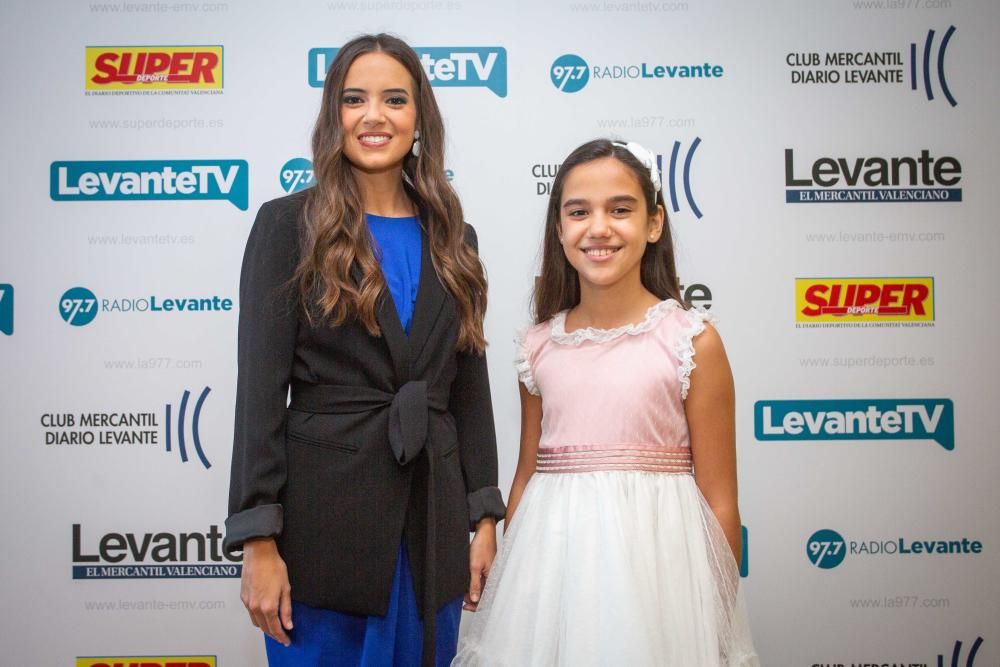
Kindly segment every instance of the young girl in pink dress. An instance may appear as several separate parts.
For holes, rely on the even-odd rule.
[[[541,276],[534,293],[535,325],[520,338],[518,363],[522,421],[519,461],[510,493],[504,542],[453,665],[608,665],[693,667],[758,665],[739,591],[740,520],[737,502],[733,380],[723,345],[707,314],[683,305],[654,157],[637,144],[596,140],[579,147],[565,160],[553,184],[547,215]]]

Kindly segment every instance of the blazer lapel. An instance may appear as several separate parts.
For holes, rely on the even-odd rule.
[[[409,346],[412,359],[417,359],[427,343],[431,332],[445,302],[446,292],[434,268],[429,247],[429,241],[426,233],[422,233],[420,278],[409,338]]]
[[[390,293],[387,289],[379,296],[376,305],[376,317],[384,339],[389,349],[398,385],[409,381],[410,371],[410,350],[406,335],[402,328],[397,312]],[[351,274],[356,284],[360,284],[363,277],[359,266],[355,263],[351,268]]]

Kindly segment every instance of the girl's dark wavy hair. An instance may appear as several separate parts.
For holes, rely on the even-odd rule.
[[[662,192],[655,191],[648,169],[625,147],[608,139],[596,139],[579,146],[563,162],[553,182],[546,215],[541,274],[534,287],[532,301],[535,323],[545,322],[558,312],[574,307],[580,300],[579,276],[566,257],[559,236],[562,197],[565,180],[574,167],[599,159],[612,157],[618,160],[633,173],[643,193],[648,215],[655,215],[658,205],[665,207]],[[665,216],[663,231],[657,243],[648,243],[641,261],[641,281],[645,288],[662,300],[671,298],[684,305],[677,276],[672,237],[668,221]]]
[[[483,325],[487,299],[486,275],[478,256],[464,241],[464,218],[459,198],[445,177],[444,153],[445,135],[442,118],[429,82],[415,52],[401,39],[384,33],[357,37],[341,47],[326,76],[320,110],[312,138],[313,165],[316,185],[307,191],[303,212],[303,251],[295,275],[303,307],[311,322],[320,319],[336,326],[355,318],[375,337],[381,334],[376,317],[377,298],[387,289],[370,241],[361,192],[344,151],[344,133],[340,112],[345,79],[352,62],[361,55],[378,51],[393,57],[408,71],[413,80],[421,149],[419,157],[408,154],[403,163],[403,184],[407,195],[415,205],[427,235],[433,266],[448,292],[455,300],[460,318],[457,346],[460,350],[481,353],[486,347]],[[357,285],[352,278],[351,270],[356,263],[363,277]]]

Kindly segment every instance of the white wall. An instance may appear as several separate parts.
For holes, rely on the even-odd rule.
[[[73,327],[60,316],[60,302],[69,287],[86,287],[100,300],[236,297],[242,249],[257,206],[284,193],[279,176],[287,160],[305,156],[321,90],[308,85],[309,50],[340,45],[359,32],[393,31],[418,47],[502,47],[493,85],[437,88],[449,135],[449,165],[491,277],[487,326],[503,488],[508,488],[516,460],[518,419],[512,336],[525,322],[545,203],[543,174],[584,140],[608,135],[641,141],[668,164],[676,141],[679,167],[694,144],[688,180],[700,219],[685,198],[682,169],[675,175],[679,210],[671,213],[683,283],[708,285],[737,380],[741,509],[749,534],[748,598],[758,648],[765,665],[949,662],[959,640],[962,666],[980,636],[976,666],[1000,661],[1000,561],[997,549],[1000,461],[992,418],[998,391],[993,289],[999,237],[995,211],[998,5],[984,0],[841,0],[823,3],[623,2],[324,1],[288,3],[15,2],[1,8],[5,209],[0,219],[0,284],[14,287],[13,334],[0,337],[4,394],[0,480],[4,541],[0,635],[5,664],[54,665],[89,656],[215,656],[219,665],[263,665],[262,641],[242,610],[236,578],[72,579],[73,568],[114,564],[74,561],[73,524],[80,524],[80,559],[98,555],[102,535],[152,535],[143,565],[228,565],[224,557],[171,554],[169,533],[207,532],[225,520],[235,374],[236,308],[194,312],[98,312],[91,323]],[[921,439],[756,440],[756,401],[950,399],[954,410],[954,449]],[[234,173],[250,188],[247,211],[226,200],[66,201],[53,199],[50,170],[56,161],[245,160]],[[795,179],[806,178],[815,160],[906,157],[955,158],[963,201],[785,204],[785,149],[793,149]],[[87,94],[85,47],[107,46],[222,45],[224,78],[219,94]],[[877,326],[796,327],[795,278],[933,278],[933,318],[927,326],[884,326],[892,317],[869,317]],[[820,68],[898,70],[901,83],[793,84],[790,60],[838,52],[899,53],[898,66]],[[981,554],[849,554],[836,568],[817,568],[806,555],[811,536],[822,528],[836,531],[847,543],[979,540]],[[595,66],[719,65],[723,75],[709,78],[598,79]],[[590,79],[577,93],[560,92],[550,77],[552,64],[565,53],[582,57]],[[46,445],[46,438],[70,431],[134,433],[151,444]],[[146,427],[81,427],[81,414],[130,414]],[[187,463],[181,460],[176,422],[185,390],[190,391],[183,425]],[[936,31],[929,58],[932,101],[924,90],[923,57],[929,29]],[[207,386],[197,428],[207,469],[193,447],[193,412]],[[941,43],[952,25],[941,68],[956,107],[944,96],[937,65]],[[105,550],[135,565],[124,536]],[[911,43],[915,44],[917,89],[910,89]],[[171,451],[166,451],[166,406],[172,413]],[[0,298],[0,330],[10,293]]]

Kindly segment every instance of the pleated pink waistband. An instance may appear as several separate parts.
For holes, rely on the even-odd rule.
[[[545,473],[562,473],[608,471],[639,471],[684,474],[692,474],[693,468],[690,447],[665,447],[650,445],[630,445],[590,445],[547,447],[539,447],[537,455],[536,472]]]

